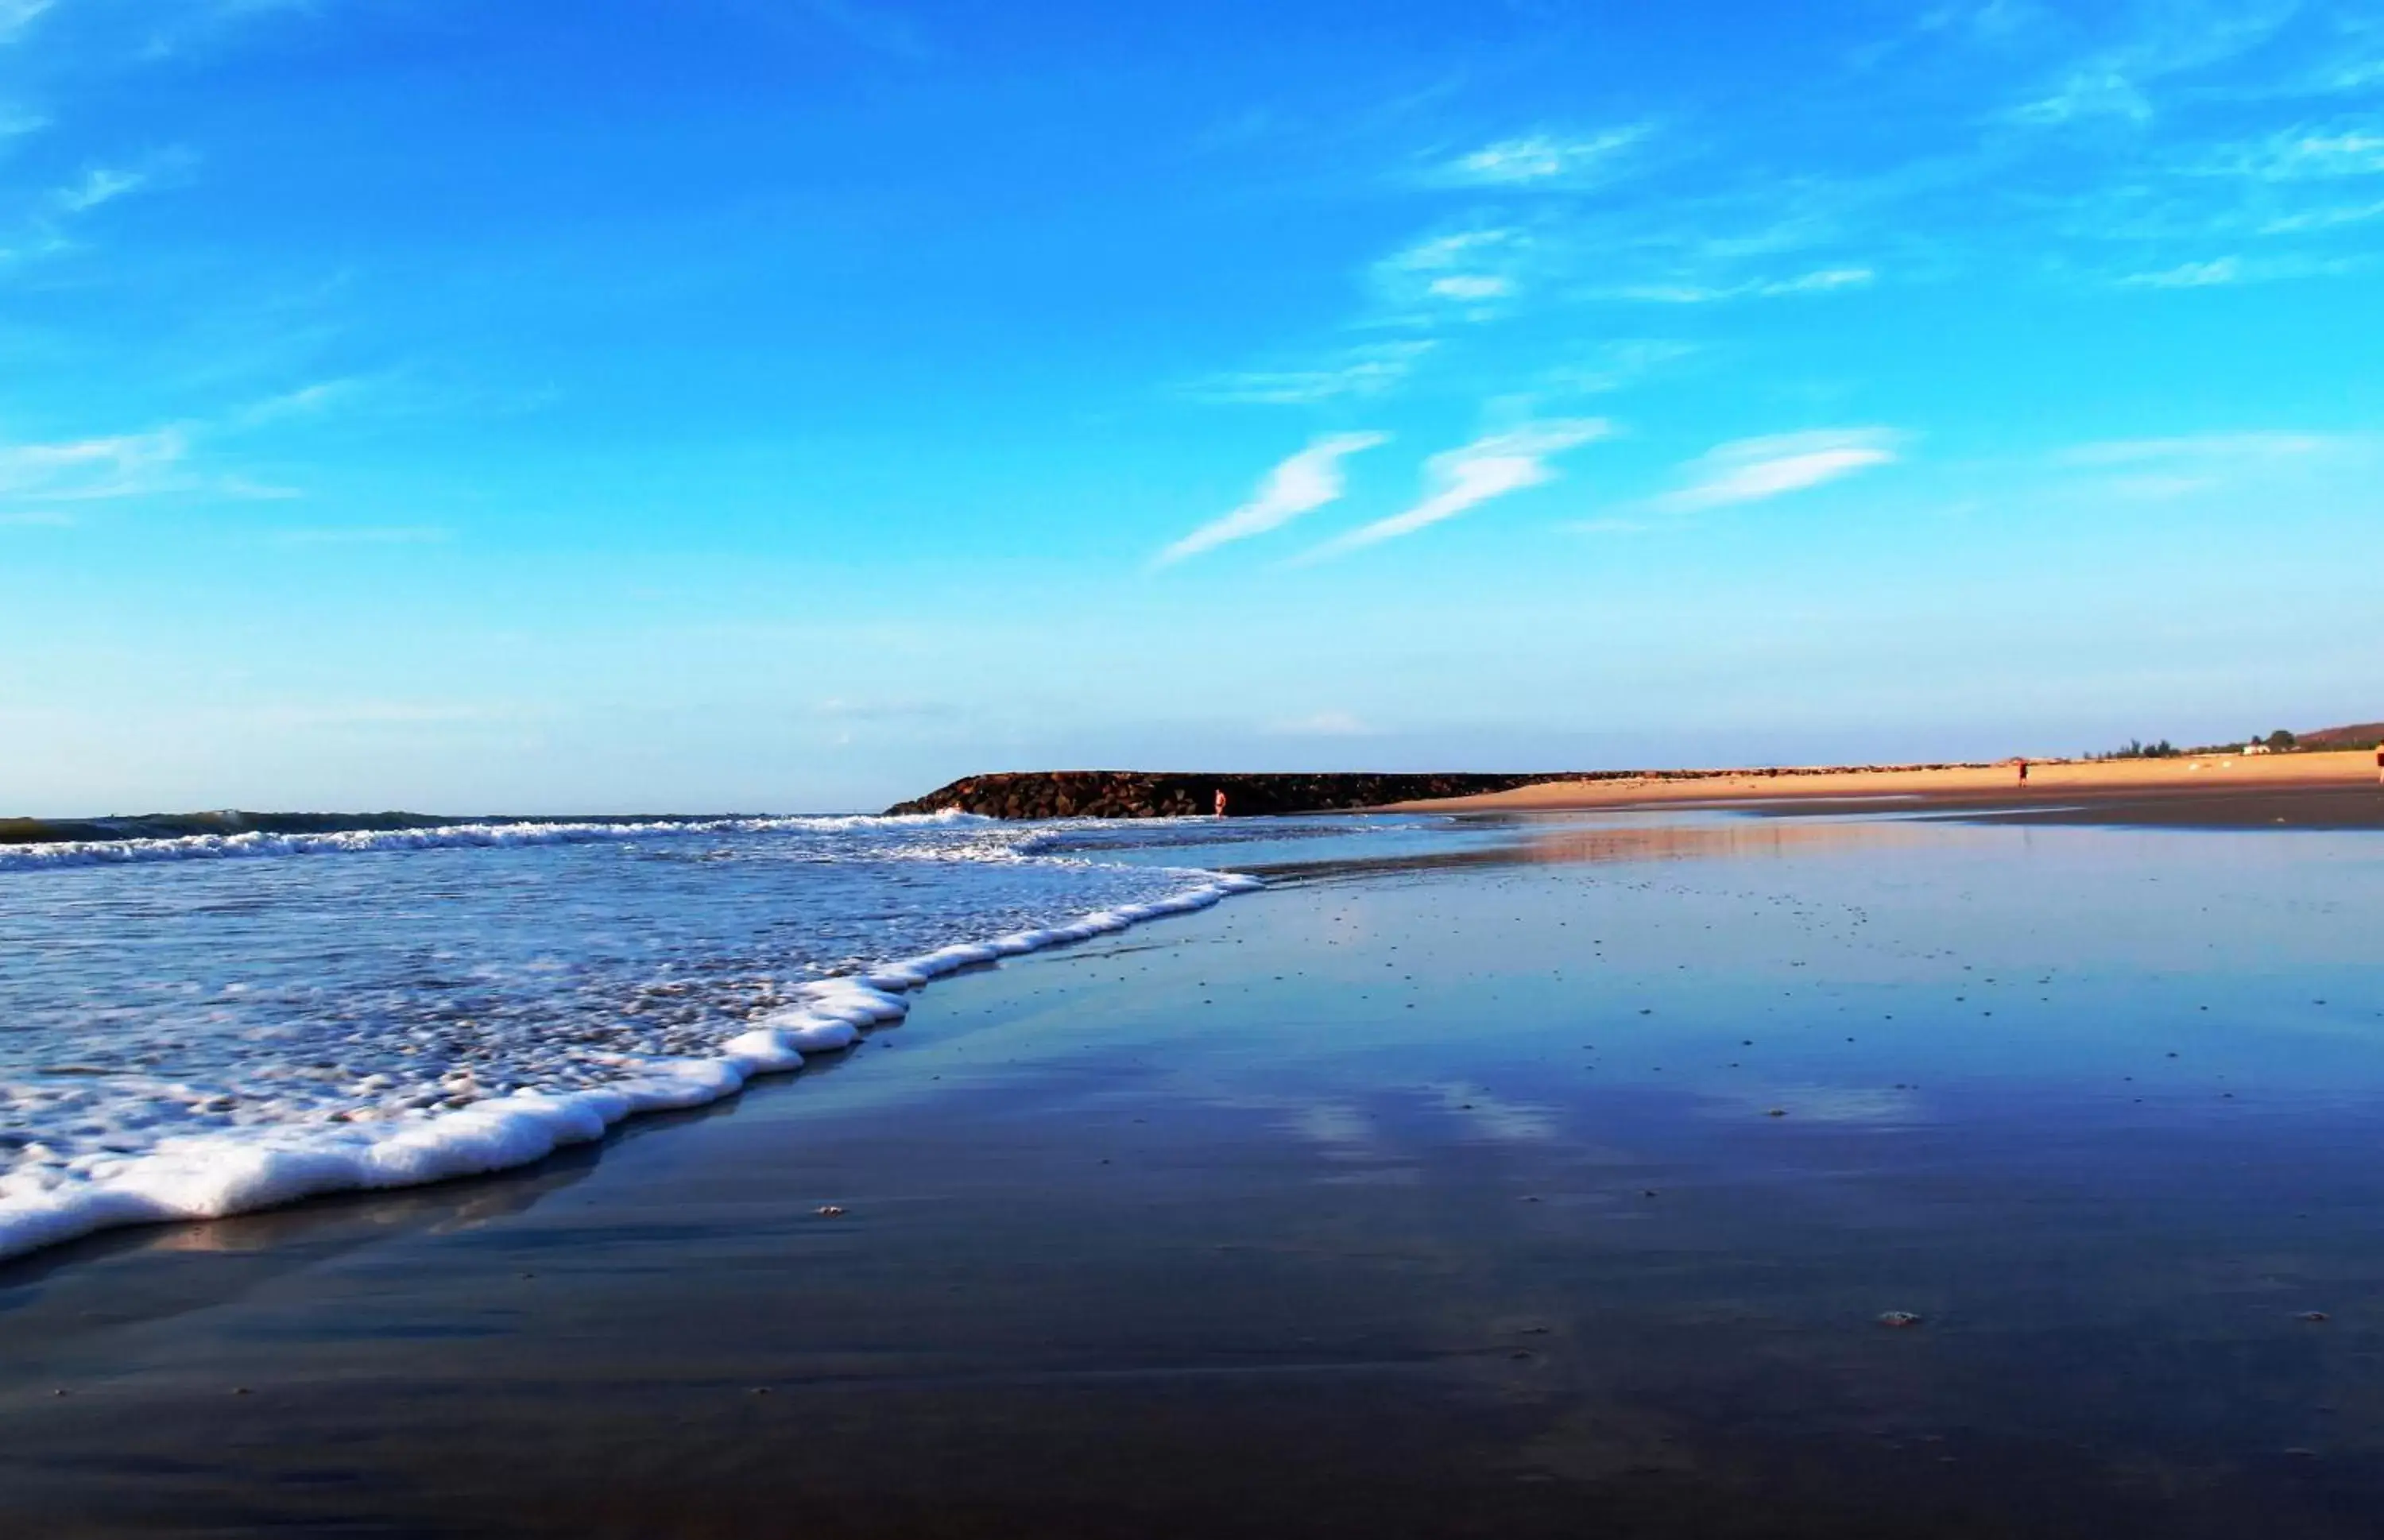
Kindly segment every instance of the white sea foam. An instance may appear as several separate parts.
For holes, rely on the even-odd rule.
[[[0,871],[148,863],[627,841],[689,835],[795,830],[829,835],[868,829],[994,826],[999,821],[962,812],[893,817],[861,815],[649,821],[637,823],[537,821],[305,833],[249,832],[102,840],[73,840],[0,846]],[[1035,848],[1032,835],[1010,839],[1008,849],[1024,853]]]
[[[220,1125],[230,1096],[211,1096],[160,1080],[137,1102],[118,1101],[109,1114],[118,1136],[142,1135],[130,1149],[121,1136],[71,1151],[52,1151],[37,1140],[21,1143],[22,1159],[0,1177],[0,1258],[11,1257],[105,1229],[140,1223],[216,1218],[330,1192],[406,1186],[524,1165],[565,1146],[590,1141],[633,1113],[701,1105],[733,1094],[753,1075],[799,1070],[806,1055],[846,1049],[869,1028],[900,1021],[910,1008],[910,992],[952,972],[1208,906],[1261,885],[1247,876],[1157,871],[1152,877],[1197,876],[1198,886],[1144,901],[1120,904],[1058,925],[1010,932],[980,943],[952,944],[860,973],[803,983],[787,1003],[699,1052],[662,1055],[620,1053],[571,1062],[579,1074],[598,1061],[612,1066],[602,1081],[564,1089],[503,1087],[473,1099],[474,1071],[466,1063],[425,1088],[384,1073],[365,1076],[347,1088],[345,1104],[297,1122],[309,1104],[269,1101],[258,1121]],[[294,853],[351,849],[419,848],[428,835],[450,835],[452,843],[497,843],[513,829],[528,838],[558,837],[555,825],[264,838],[291,843],[289,850],[235,846],[237,853]],[[93,859],[205,859],[233,852],[218,848],[250,837],[221,840],[120,842],[205,851],[204,855],[106,857]],[[55,1094],[44,1107],[69,1121],[82,1105],[71,1090]],[[584,838],[623,838],[622,826],[575,826]],[[458,1085],[467,1088],[443,1099],[437,1092]]]

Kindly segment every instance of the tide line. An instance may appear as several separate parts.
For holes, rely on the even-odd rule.
[[[714,1056],[637,1061],[636,1071],[615,1084],[562,1093],[521,1089],[454,1110],[413,1114],[394,1127],[359,1123],[270,1126],[168,1138],[143,1154],[92,1164],[43,1186],[13,1193],[0,1177],[0,1261],[105,1230],[130,1225],[220,1218],[334,1192],[399,1188],[523,1166],[565,1147],[594,1140],[635,1114],[699,1106],[734,1094],[754,1076],[800,1071],[807,1055],[848,1049],[868,1029],[901,1021],[916,990],[956,971],[1111,933],[1149,921],[1199,910],[1264,884],[1238,874],[1207,874],[1212,880],[1167,898],[1096,912],[1064,924],[956,945],[803,987],[803,998],[723,1043]]]

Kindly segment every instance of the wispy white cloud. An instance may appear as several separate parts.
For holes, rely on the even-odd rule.
[[[143,187],[150,179],[146,172],[109,168],[93,168],[73,183],[58,189],[51,197],[56,208],[68,215],[78,215],[101,206]]]
[[[2214,476],[2168,473],[2145,473],[2115,477],[2103,483],[2103,491],[2108,494],[2134,502],[2173,501],[2216,488],[2222,484],[2221,478]]]
[[[1308,553],[1303,561],[1322,560],[1409,535],[1462,514],[1485,502],[1553,480],[1558,472],[1547,462],[1558,453],[1612,434],[1612,425],[1602,418],[1548,419],[1481,438],[1459,448],[1433,456],[1425,466],[1429,494],[1404,512],[1360,528]]]
[[[1197,400],[1219,403],[1273,404],[1312,404],[1342,398],[1364,398],[1385,392],[1404,381],[1436,344],[1430,339],[1414,339],[1397,342],[1371,344],[1348,350],[1318,367],[1299,369],[1237,371],[1208,377],[1185,388],[1184,393]]]
[[[1521,231],[1509,228],[1483,228],[1431,237],[1409,244],[1374,265],[1375,282],[1384,300],[1398,310],[1431,312],[1434,306],[1452,304],[1481,306],[1492,301],[1512,297],[1519,290],[1517,275],[1526,244]],[[1489,313],[1478,308],[1470,314],[1477,319]]]
[[[1437,180],[1463,184],[1509,186],[1575,181],[1588,174],[1603,172],[1617,155],[1645,137],[1649,130],[1644,124],[1612,129],[1587,137],[1569,138],[1543,132],[1499,141],[1458,157],[1441,169]]]
[[[1389,435],[1377,432],[1356,432],[1323,436],[1275,466],[1247,503],[1164,549],[1153,564],[1163,566],[1225,544],[1269,532],[1309,512],[1338,500],[1345,493],[1346,480],[1340,463],[1346,457],[1386,442]]]
[[[2117,280],[2122,286],[2167,289],[2189,289],[2360,273],[2372,266],[2373,258],[2363,253],[2330,255],[2302,253],[2267,256],[2241,257],[2231,256],[2124,276]]]
[[[0,0],[0,45],[12,42],[35,20],[53,7],[54,0]]]
[[[2305,209],[2292,214],[2274,216],[2258,228],[2258,233],[2266,235],[2294,234],[2332,230],[2384,217],[2384,200],[2362,205],[2334,205]]]
[[[1541,385],[1560,392],[1604,393],[1620,390],[1657,370],[1701,352],[1701,344],[1679,340],[1656,338],[1620,340],[1600,344],[1583,358],[1549,368],[1540,377]]]
[[[190,437],[183,428],[167,428],[151,432],[47,443],[0,445],[0,503],[93,502],[144,495],[187,483],[180,468],[190,452]]]
[[[151,62],[174,57],[193,48],[205,46],[229,30],[286,17],[316,18],[335,8],[333,0],[145,0],[143,19],[150,27],[141,56]]]
[[[2221,286],[2239,282],[2244,275],[2243,265],[2239,257],[2229,256],[2206,261],[2190,262],[2163,269],[2129,275],[2120,279],[2122,285],[2168,289]]]
[[[2246,481],[2259,481],[2342,465],[2377,445],[2374,439],[2363,435],[2285,430],[2261,430],[2209,433],[2085,443],[2057,453],[2055,464],[2097,474],[2089,482],[2097,495],[2136,502],[2172,501]]]
[[[2055,82],[2005,114],[2009,122],[2049,129],[2097,121],[2143,125],[2161,113],[2154,92],[2173,96],[2199,81],[2204,72],[2266,47],[2307,9],[2303,0],[2155,0],[2146,4],[2115,8],[2101,46],[2062,63]],[[2043,11],[2076,27],[2085,17],[2077,7],[2051,6]]]
[[[1761,283],[1755,292],[1769,296],[1816,292],[1866,286],[1876,280],[1875,269],[1864,267],[1846,267],[1815,270],[1792,279]]]
[[[1951,34],[1968,43],[2001,45],[2042,28],[2046,17],[2043,6],[2030,0],[1948,0],[1921,12],[1913,22],[1910,34],[1891,41],[1895,46],[1930,34]]]
[[[2037,126],[2055,126],[2093,118],[2115,118],[2139,123],[2153,117],[2152,105],[2135,81],[2114,68],[2083,69],[2067,78],[2055,90],[2015,107],[2010,115],[2014,121]]]
[[[2270,181],[2291,181],[2384,175],[2384,130],[2371,123],[2325,128],[2298,127],[2220,155],[2204,169],[2216,173],[2248,176]]]
[[[1428,271],[1447,269],[1471,259],[1474,255],[1515,241],[1519,232],[1511,229],[1491,228],[1468,230],[1427,238],[1410,244],[1386,260],[1386,266],[1404,269]]]
[[[1886,428],[1864,428],[1751,438],[1720,445],[1685,467],[1690,484],[1658,500],[1660,505],[1678,513],[1766,500],[1816,487],[1897,460],[1895,433]]]
[[[40,192],[20,205],[16,231],[0,233],[0,263],[55,257],[77,250],[76,226],[95,211],[134,192],[186,172],[195,159],[185,150],[176,149],[153,155],[140,168],[101,166],[88,168],[72,180]],[[0,118],[0,143],[13,130],[46,126],[45,120]]]
[[[2312,95],[2339,94],[2367,90],[2384,81],[2384,56],[2338,58],[2301,83],[2304,93]]]
[[[2353,441],[2342,435],[2285,430],[2258,430],[2101,441],[2075,446],[2060,453],[2059,463],[2076,466],[2136,466],[2162,462],[2267,460],[2304,457],[2348,446]]]
[[[1905,22],[1895,133],[1866,135],[1858,155],[1844,142],[1737,143],[1728,137],[1762,120],[1723,112],[1700,124],[1699,143],[1637,126],[1587,130],[1543,118],[1526,131],[1453,142],[1435,126],[1429,149],[1400,153],[1403,181],[1430,183],[1421,225],[1360,272],[1365,294],[1348,324],[1372,336],[1444,340],[1434,373],[1490,366],[1494,329],[1506,328],[1513,377],[1466,380],[1472,391],[1541,391],[1541,413],[1596,409],[1551,400],[1549,362],[1607,332],[1671,326],[1626,317],[1696,310],[1696,325],[1725,325],[1724,308],[1866,303],[1887,288],[1917,296],[1985,280],[2120,288],[2147,304],[2157,292],[2316,278],[2384,259],[2355,248],[2384,221],[2368,168],[2384,168],[2384,118],[2354,97],[2308,95],[2306,81],[2355,85],[2384,50],[2384,29],[2361,30],[2297,0],[2136,0],[2080,11],[2053,0],[1932,0]],[[1203,396],[1303,403],[1359,395],[1407,375],[1406,359],[1360,359],[1206,383]],[[1613,173],[1653,169],[1660,149],[1662,179],[1643,188]],[[1830,121],[1850,130],[1867,118],[1851,103]],[[2252,95],[2292,77],[2305,93]],[[1596,371],[1577,389],[1612,389],[1612,373]]]
[[[1496,299],[1511,295],[1515,288],[1513,280],[1504,277],[1471,274],[1460,274],[1435,279],[1428,285],[1428,292],[1436,297],[1471,301]]]
[[[219,498],[245,502],[280,502],[300,500],[307,496],[303,489],[281,484],[265,482],[239,475],[217,476],[203,484],[204,490]]]
[[[1722,286],[1690,284],[1653,284],[1627,287],[1615,292],[1615,297],[1654,304],[1702,304],[1751,297],[1763,298],[1818,293],[1869,286],[1877,277],[1875,269],[1866,267],[1845,267],[1819,269],[1785,279],[1752,279]]]
[[[209,441],[295,416],[319,413],[348,393],[358,382],[335,379],[234,409],[217,418],[186,420],[150,430],[37,443],[0,444],[0,509],[121,500],[169,493],[196,494],[238,501],[281,501],[304,495],[295,489],[255,481],[226,469],[202,470],[198,452]],[[325,538],[351,538],[347,532],[329,531]]]
[[[256,428],[286,421],[317,417],[343,401],[353,398],[364,386],[364,380],[353,378],[341,378],[317,382],[249,404],[228,414],[224,426],[236,428]]]

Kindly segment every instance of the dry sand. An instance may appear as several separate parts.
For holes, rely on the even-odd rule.
[[[1683,803],[1732,803],[1877,798],[1963,801],[2019,792],[2016,762],[1994,764],[1665,772],[1612,780],[1552,781],[1499,793],[1395,805],[1397,811],[1456,812],[1545,812]],[[2030,761],[2026,792],[2077,797],[2219,793],[2374,786],[2379,776],[2374,750],[2336,752],[2256,755],[2237,753],[2160,759],[2094,761]]]

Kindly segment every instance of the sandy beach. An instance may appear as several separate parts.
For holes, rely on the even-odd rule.
[[[2367,923],[2384,875],[2361,836],[1982,826],[1971,822],[1685,813],[1484,819],[1377,860],[1275,859],[1266,893],[946,982],[845,1057],[508,1175],[85,1241],[0,1268],[0,1530],[36,1534],[1099,1534],[1845,1536],[2367,1535],[2383,1511],[2383,1179],[2370,1158],[2384,1074]]]
[[[2373,750],[2291,754],[2229,754],[2092,761],[2030,760],[2026,783],[2020,782],[2018,762],[1921,768],[1782,768],[1744,771],[1685,772],[1606,780],[1558,780],[1498,793],[1394,804],[1397,811],[1474,812],[1550,812],[1701,803],[1735,804],[1893,799],[2008,807],[2023,794],[2034,798],[2146,800],[2172,796],[2232,799],[2247,792],[2295,792],[2378,788],[2378,768]]]
[[[1,1540],[2360,1540],[2384,1538],[2383,389],[2384,0],[1864,4],[935,5],[896,0],[0,0],[0,1446]]]

